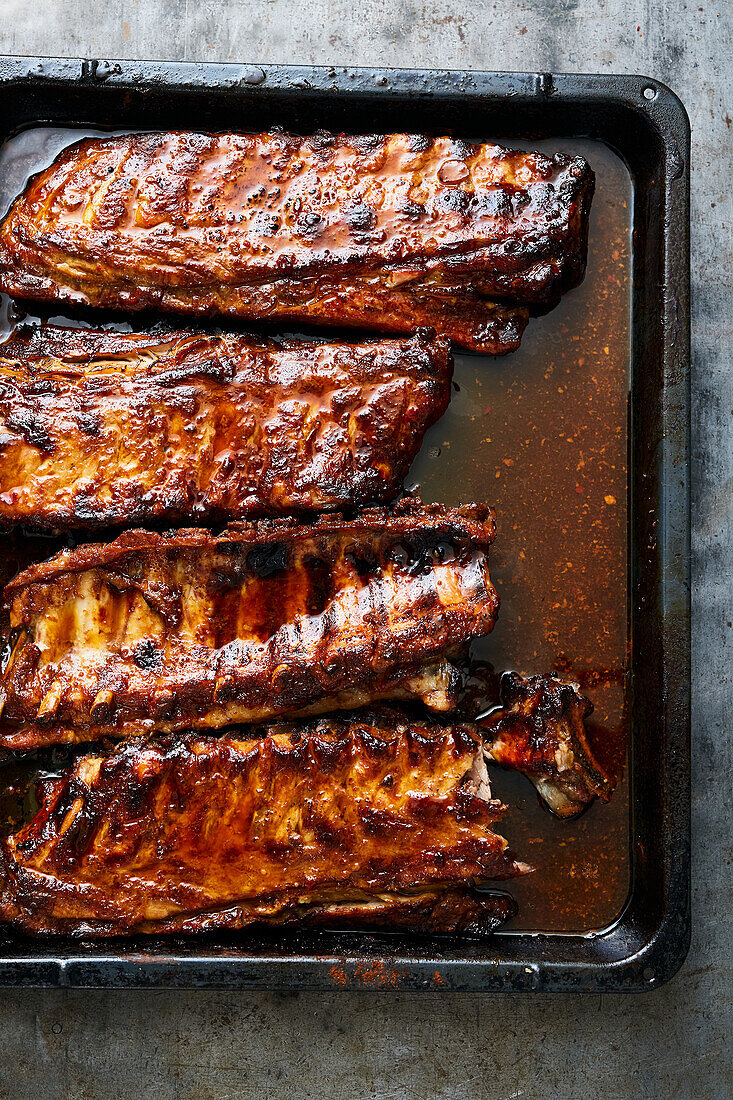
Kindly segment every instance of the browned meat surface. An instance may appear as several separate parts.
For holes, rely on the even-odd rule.
[[[450,393],[451,365],[447,343],[427,336],[362,344],[289,342],[278,344],[239,335],[214,335],[190,332],[126,334],[48,326],[25,332],[0,347],[0,520],[51,529],[86,528],[161,519],[176,522],[188,519],[228,520],[272,514],[325,511],[394,498],[428,428],[446,409]]]
[[[453,706],[457,673],[445,658],[492,629],[500,602],[489,577],[487,551],[496,531],[492,512],[481,505],[452,509],[407,499],[390,511],[374,508],[353,521],[324,517],[309,527],[281,520],[231,526],[220,536],[201,530],[183,530],[168,536],[145,531],[127,532],[111,543],[83,545],[23,571],[5,589],[11,632],[2,674],[0,747],[20,749],[156,730],[166,731],[261,721],[280,714],[316,713],[362,705],[378,698],[419,698],[436,711]]]
[[[512,901],[470,894],[473,883],[510,877],[529,869],[515,862],[492,827],[506,809],[490,796],[480,739],[462,726],[434,729],[418,725],[372,726],[365,721],[329,719],[303,727],[272,727],[251,740],[186,735],[154,742],[135,737],[112,752],[83,755],[59,778],[44,784],[41,807],[28,825],[0,842],[0,916],[24,931],[106,935],[239,928],[254,922],[385,925],[433,931],[486,931],[512,912]]]
[[[501,682],[501,706],[480,722],[484,732],[484,748],[494,761],[506,768],[522,772],[530,778],[542,799],[554,813],[561,817],[570,817],[580,812],[596,798],[607,802],[614,786],[595,758],[588,740],[584,721],[593,710],[592,704],[575,686],[552,677],[536,675],[524,678],[514,673],[505,673]]]
[[[362,136],[319,134],[304,138],[278,133],[211,135],[176,131],[87,139],[67,148],[17,199],[0,229],[0,288],[15,296],[127,309],[161,308],[184,313],[331,323],[402,333],[430,325],[462,346],[490,353],[508,352],[519,344],[530,304],[550,305],[583,277],[586,259],[588,215],[595,177],[583,158],[512,151],[493,145],[416,135]]]

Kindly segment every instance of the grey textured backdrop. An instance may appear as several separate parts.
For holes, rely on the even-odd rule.
[[[678,977],[660,991],[635,997],[351,994],[291,996],[199,993],[3,992],[0,996],[0,1096],[41,1098],[157,1096],[158,1100],[218,1097],[587,1097],[722,1097],[730,1094],[733,1069],[730,1051],[730,839],[732,772],[729,734],[733,553],[733,376],[730,347],[733,310],[730,98],[733,15],[731,0],[636,0],[511,0],[507,2],[435,0],[230,0],[128,0],[124,3],[75,0],[1,0],[0,49],[3,53],[185,59],[645,73],[672,85],[687,106],[693,127],[693,285],[694,703],[694,931],[691,955]]]

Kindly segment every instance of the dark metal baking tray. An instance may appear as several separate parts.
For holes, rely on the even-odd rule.
[[[500,458],[513,440],[500,426],[522,418],[521,394],[511,389],[511,376],[537,361],[556,324],[566,346],[544,375],[528,375],[522,385],[549,393],[555,384],[569,419],[594,397],[571,372],[570,386],[551,372],[573,357],[575,347],[619,343],[619,361],[628,367],[628,391],[614,393],[625,400],[617,434],[628,444],[623,481],[605,487],[605,500],[618,507],[624,529],[623,549],[612,567],[624,570],[616,607],[604,608],[623,624],[629,652],[624,658],[625,711],[630,733],[627,775],[612,817],[589,817],[590,825],[552,837],[599,854],[604,823],[613,822],[624,853],[622,872],[611,863],[595,871],[601,879],[615,876],[616,899],[606,915],[582,928],[551,921],[511,927],[482,942],[318,932],[99,943],[31,939],[0,933],[0,984],[40,986],[146,986],[291,989],[560,990],[631,991],[657,986],[676,973],[689,945],[689,672],[690,650],[689,543],[689,125],[684,109],[672,92],[652,79],[630,76],[472,73],[143,62],[1,58],[0,63],[0,145],[31,127],[119,129],[201,128],[250,130],[278,125],[303,133],[320,127],[360,132],[421,131],[583,151],[596,141],[601,168],[621,186],[621,174],[628,178],[628,205],[621,191],[596,198],[596,219],[603,220],[615,204],[628,208],[628,233],[599,240],[595,249],[613,249],[604,278],[626,269],[628,324],[618,316],[615,326],[599,322],[601,297],[582,297],[531,324],[522,353],[488,365],[466,356],[456,358],[460,389],[445,423],[434,427],[416,467],[423,488],[446,497],[472,476],[482,485],[483,468],[470,474],[470,452],[444,455],[437,475],[430,460],[460,432],[476,446],[474,466],[496,448],[497,476],[519,477],[514,458]],[[493,438],[482,440],[481,401],[486,370],[491,368]],[[518,560],[510,555],[497,563],[509,589]],[[519,449],[525,460],[537,443],[529,430]],[[526,619],[527,606],[511,603],[509,612]],[[609,344],[596,348],[598,356],[617,353]],[[484,483],[491,502],[493,466]],[[625,309],[621,291],[610,304]],[[521,544],[509,529],[503,542]],[[531,486],[515,481],[530,500]],[[523,899],[534,889],[525,879]]]

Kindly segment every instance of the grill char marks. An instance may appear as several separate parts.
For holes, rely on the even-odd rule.
[[[319,134],[305,139],[277,133],[212,135],[177,132],[83,140],[63,152],[17,199],[0,229],[0,288],[16,296],[126,309],[161,308],[183,313],[352,325],[403,334],[428,325],[464,347],[501,354],[519,345],[530,305],[552,305],[584,275],[593,173],[583,158],[511,151],[498,146],[400,134],[373,139]]]
[[[356,344],[287,342],[281,345],[246,336],[181,333],[116,334],[84,329],[69,330],[46,327],[21,334],[0,347],[0,521],[50,529],[71,529],[194,519],[222,522],[243,517],[336,510],[394,498],[428,428],[446,409],[450,394],[451,363],[447,343],[424,334],[410,340]]]
[[[478,792],[472,777],[484,769],[479,738],[463,727],[432,729],[411,723],[386,728],[355,719],[257,729],[252,740],[185,736],[153,742],[135,738],[109,753],[83,756],[45,790],[44,803],[30,823],[0,844],[0,910],[4,919],[25,931],[105,935],[239,928],[255,922],[404,927],[427,932],[486,932],[514,913],[512,900],[471,894],[473,882],[508,878],[528,869],[514,862],[493,827],[505,807]]]
[[[144,531],[128,532],[110,544],[86,544],[27,570],[8,584],[5,594],[16,644],[3,672],[4,711],[0,723],[0,747],[30,748],[49,743],[83,741],[156,729],[214,728],[286,714],[318,713],[361,705],[378,698],[419,698],[436,711],[450,709],[455,699],[457,674],[446,658],[492,628],[500,604],[489,575],[486,553],[495,533],[494,516],[484,505],[450,509],[409,499],[390,510],[365,510],[355,521],[324,517],[306,528],[284,520],[230,526],[221,536],[189,529],[167,536]]]

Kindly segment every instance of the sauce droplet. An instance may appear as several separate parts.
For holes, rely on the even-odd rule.
[[[266,78],[264,70],[258,67],[252,67],[245,70],[241,78],[244,83],[251,85],[258,85],[264,82]]]
[[[470,173],[467,165],[463,161],[455,160],[448,160],[442,164],[438,172],[438,177],[442,183],[458,183],[467,179]]]

